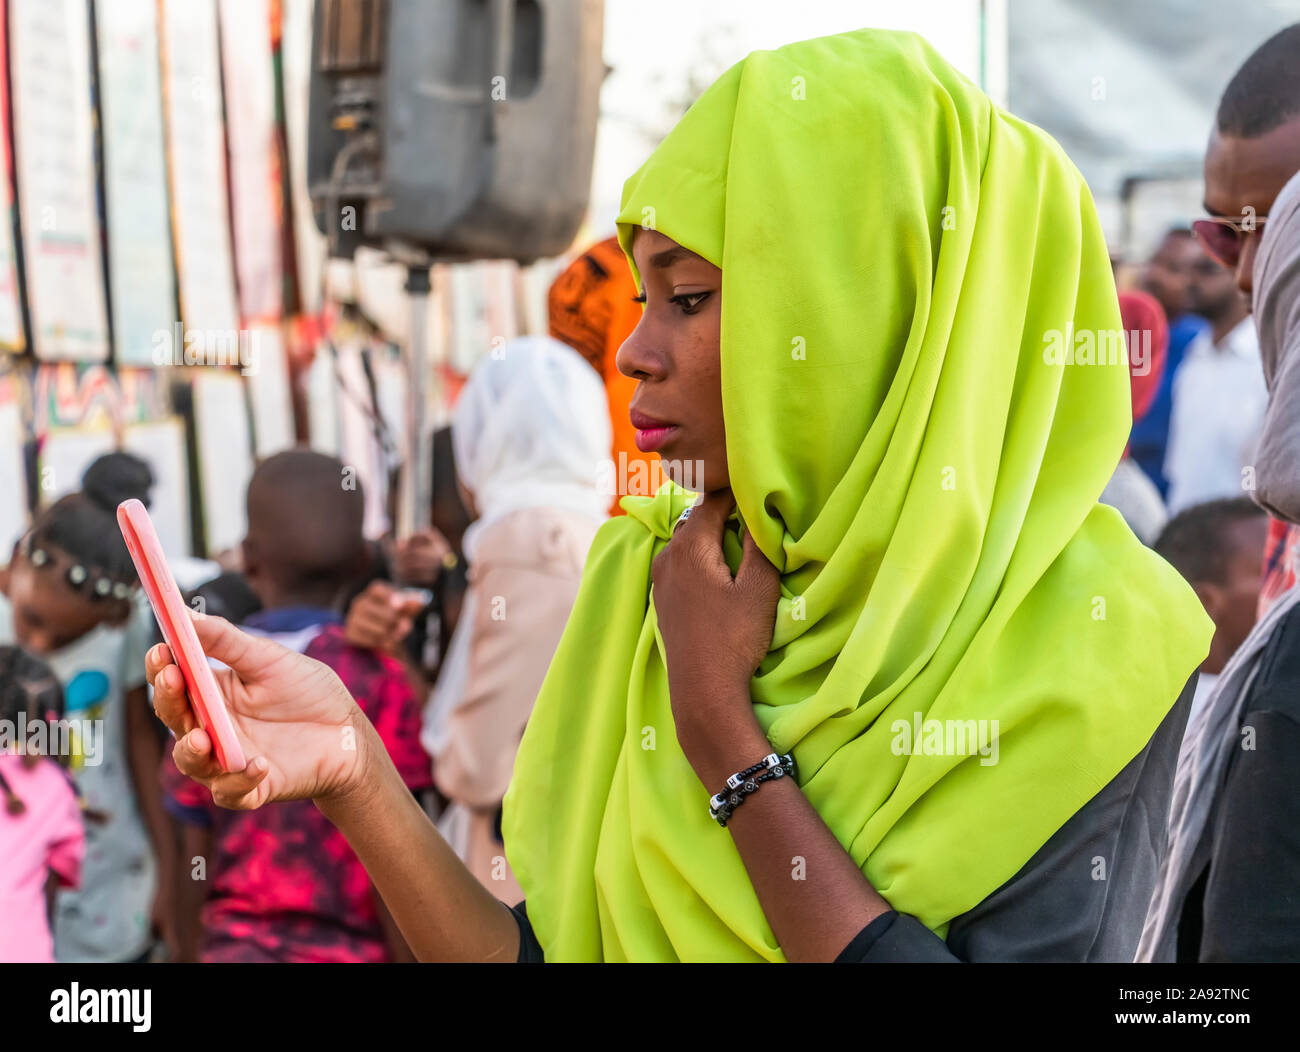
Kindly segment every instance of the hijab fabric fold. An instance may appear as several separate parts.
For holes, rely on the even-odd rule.
[[[1045,133],[1001,111],[915,34],[864,30],[750,54],[701,97],[625,187],[618,232],[628,254],[638,227],[651,226],[722,268],[721,371],[729,473],[740,519],[782,575],[774,641],[750,688],[756,715],[776,750],[795,752],[802,791],[882,896],[938,933],[1014,875],[1038,848],[1141,750],[1208,649],[1212,627],[1189,587],[1097,499],[1122,452],[1130,424],[1129,371],[1113,280],[1094,205],[1079,173]],[[547,960],[784,960],[729,833],[708,818],[707,795],[676,741],[649,568],[691,495],[670,484],[652,498],[625,498],[627,516],[604,525],[591,550],[579,596],[523,740],[505,807],[505,846]],[[741,547],[729,529],[723,551],[734,570]]]

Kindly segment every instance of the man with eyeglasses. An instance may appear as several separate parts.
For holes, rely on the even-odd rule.
[[[1190,288],[1195,310],[1210,319],[1212,329],[1190,347],[1175,382],[1166,475],[1170,478],[1168,502],[1171,514],[1204,500],[1235,496],[1252,487],[1250,467],[1267,400],[1255,328],[1248,316],[1255,256],[1275,198],[1291,175],[1300,169],[1300,27],[1285,28],[1258,48],[1235,74],[1221,97],[1204,164],[1206,217],[1193,223],[1193,230],[1208,254],[1228,271],[1223,282],[1205,268],[1195,269]]]
[[[1258,330],[1257,365],[1265,374],[1270,399],[1257,448],[1252,451],[1250,495],[1272,515],[1257,624],[1225,665],[1218,682],[1189,721],[1177,764],[1166,849],[1137,954],[1138,961],[1300,961],[1300,646],[1300,586],[1295,585],[1293,553],[1300,530],[1300,214],[1300,27],[1298,23],[1276,34],[1249,57],[1224,91],[1205,160],[1206,206],[1211,218],[1195,224],[1197,236],[1226,269],[1224,277],[1250,300]]]

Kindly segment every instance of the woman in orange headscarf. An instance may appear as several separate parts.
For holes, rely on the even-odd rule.
[[[605,383],[613,434],[611,457],[612,470],[611,515],[623,514],[618,502],[625,495],[651,496],[663,480],[658,455],[640,452],[635,444],[635,432],[629,419],[629,405],[638,382],[619,373],[615,365],[615,354],[642,317],[636,287],[618,238],[613,236],[589,248],[562,272],[549,289],[548,306],[550,335],[574,348],[586,358]]]

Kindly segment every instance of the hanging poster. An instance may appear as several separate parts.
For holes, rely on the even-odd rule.
[[[244,383],[238,373],[217,369],[195,370],[192,387],[200,494],[203,514],[206,555],[213,557],[238,545],[246,533],[246,488],[254,467]]]
[[[364,336],[341,336],[337,343],[337,376],[340,398],[341,460],[353,470],[362,486],[365,499],[364,530],[367,537],[378,538],[388,532],[390,525],[386,511],[388,458],[376,430],[376,410],[362,356],[366,347]]]
[[[250,329],[251,367],[247,371],[257,457],[265,457],[292,447],[295,442],[293,409],[286,355],[278,326],[264,325]]]
[[[86,0],[9,0],[9,57],[13,96],[15,164],[28,302],[34,352],[43,359],[99,361],[107,359],[109,347],[97,208],[88,8]]]
[[[246,325],[280,318],[282,303],[282,272],[281,255],[282,211],[271,39],[270,0],[221,0],[219,9],[231,178],[235,264],[241,316]]]
[[[125,428],[122,447],[149,463],[154,476],[150,512],[165,554],[173,558],[191,555],[190,501],[184,423],[179,417],[133,424]]]
[[[175,296],[163,126],[156,0],[114,0],[95,4],[103,137],[109,284],[116,362],[120,365],[152,366],[154,347],[160,347],[160,364],[167,364],[175,313]]]
[[[334,368],[334,357],[328,346],[322,342],[318,347],[306,375],[308,419],[311,449],[332,456],[338,456],[341,449],[339,400]]]
[[[312,38],[313,0],[282,0],[283,17],[281,53],[282,57],[286,132],[288,141],[292,215],[298,285],[303,314],[318,314],[321,308],[322,277],[326,252],[324,237],[317,228],[308,191],[306,172],[308,106]]]
[[[47,507],[66,494],[79,490],[84,472],[94,460],[116,448],[116,435],[106,423],[99,426],[71,428],[52,428],[40,435],[38,457],[38,502],[42,508]]]
[[[5,0],[0,0],[0,349],[17,352],[25,349],[25,342],[14,240],[13,241],[12,160],[10,149],[7,58],[7,10]]]
[[[176,364],[235,364],[219,357],[237,344],[239,321],[235,294],[229,216],[216,9],[214,0],[160,0],[165,131],[176,259],[185,346],[169,343]],[[195,353],[200,349],[208,353],[205,359]]]
[[[7,562],[13,544],[28,528],[26,475],[23,456],[25,433],[23,428],[17,378],[12,374],[0,375],[0,559]]]

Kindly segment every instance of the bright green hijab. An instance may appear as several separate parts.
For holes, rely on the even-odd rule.
[[[777,751],[794,750],[802,791],[882,896],[938,933],[1004,883],[1142,749],[1208,650],[1212,627],[1191,590],[1097,498],[1120,458],[1130,424],[1128,367],[1122,353],[1096,365],[1085,341],[1122,330],[1109,260],[1087,186],[1047,134],[1001,111],[914,34],[865,30],[751,54],[712,85],[626,185],[618,224],[625,251],[643,222],[722,267],[721,372],[729,472],[740,516],[783,575],[773,645],[751,687],[756,714]],[[649,571],[689,496],[673,485],[652,498],[625,498],[628,515],[605,524],[592,547],[575,607],[525,733],[505,805],[505,845],[548,960],[783,960],[731,837],[707,816],[707,795],[676,742]],[[998,721],[997,755],[933,755],[901,734],[919,720]],[[734,568],[740,550],[729,532],[725,550]]]

